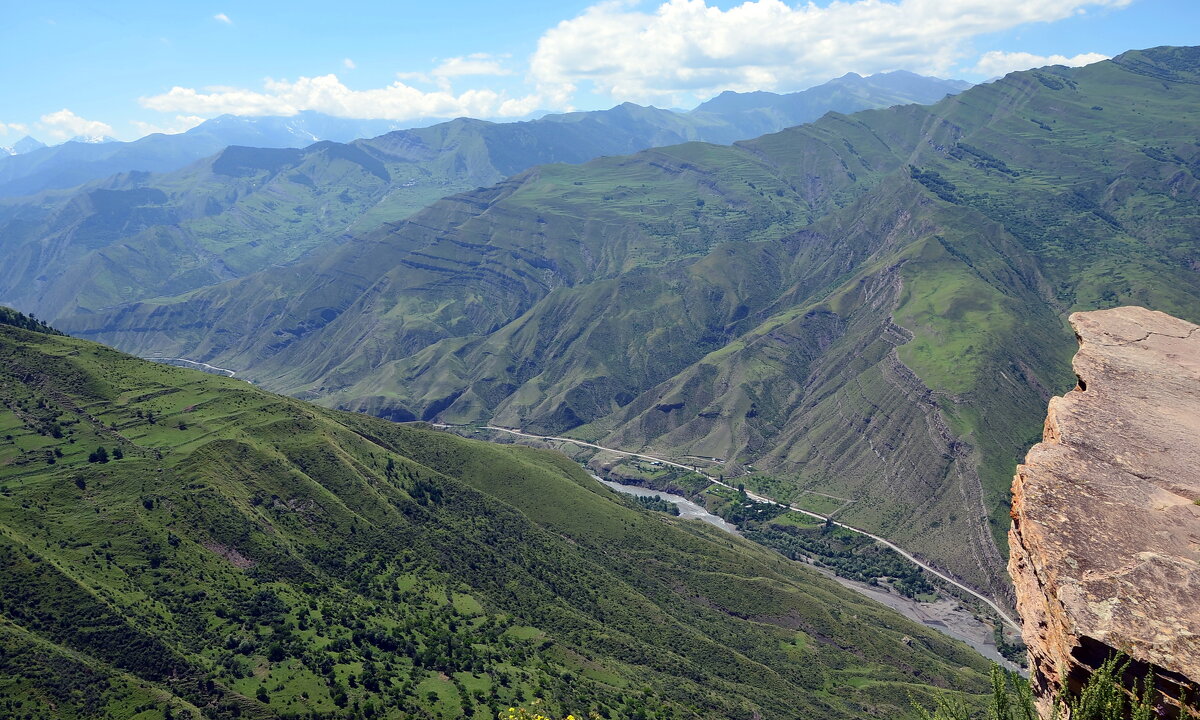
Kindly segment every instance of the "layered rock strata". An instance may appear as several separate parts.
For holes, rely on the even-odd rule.
[[[1098,665],[1117,650],[1131,658],[1130,678],[1154,671],[1159,689],[1172,704],[1183,694],[1195,701],[1195,684],[1200,675],[1200,326],[1139,307],[1072,314],[1070,320],[1081,346],[1072,364],[1080,382],[1075,390],[1050,401],[1042,442],[1032,448],[1014,476],[1010,568],[1031,661],[1031,678],[1045,718],[1053,696],[1064,683],[1076,690]]]

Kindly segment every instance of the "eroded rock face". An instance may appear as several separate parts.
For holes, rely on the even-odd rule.
[[[1177,697],[1181,686],[1200,679],[1200,504],[1200,353],[1200,326],[1137,306],[1074,314],[1070,319],[1081,345],[1072,365],[1080,381],[1076,390],[1050,401],[1043,441],[1032,448],[1014,476],[1010,567],[1032,663],[1030,675],[1046,718],[1050,700],[1063,681],[1077,687],[1115,648],[1134,660],[1133,672],[1142,675],[1153,665],[1166,696]]]

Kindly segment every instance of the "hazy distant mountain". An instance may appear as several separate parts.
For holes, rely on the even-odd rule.
[[[22,154],[46,147],[45,144],[28,135],[27,135],[10,147],[0,147],[0,153],[4,153],[8,155],[17,155]]]
[[[688,114],[693,118],[717,121],[731,130],[729,137],[719,137],[719,133],[713,133],[704,139],[713,142],[727,142],[754,137],[813,121],[830,111],[850,114],[862,110],[906,104],[930,104],[971,87],[969,82],[917,75],[906,71],[894,71],[865,77],[852,73],[803,91],[786,94],[759,92],[740,93],[728,91],[702,104]]]
[[[43,190],[72,187],[107,176],[130,171],[171,172],[232,145],[271,148],[300,148],[322,140],[340,142],[375,137],[401,128],[396,121],[336,118],[311,111],[291,117],[243,117],[227,115],[212,119],[184,133],[173,135],[154,134],[132,142],[70,142],[11,157],[0,157],[0,197],[26,196]],[[802,92],[787,94],[726,92],[689,113],[646,108],[642,111],[675,115],[673,135],[663,137],[658,126],[647,137],[632,137],[626,146],[605,152],[631,152],[662,144],[698,140],[727,144],[814,120],[829,111],[847,112],[906,103],[928,104],[970,86],[964,82],[925,77],[905,72],[893,72],[864,78],[851,74]],[[528,127],[533,123],[579,123],[604,110],[551,115],[521,123],[503,123]],[[530,162],[518,161],[517,170],[538,162],[561,161],[557,157],[549,156]],[[523,149],[515,146],[500,153],[519,157]],[[408,128],[423,124],[409,121]],[[586,154],[576,162],[592,158]],[[628,103],[621,107],[638,107]]]
[[[117,139],[106,135],[94,136],[82,135],[78,135],[73,137],[67,142],[71,143],[96,144],[94,145],[119,142]]]
[[[48,189],[67,188],[119,173],[132,171],[171,172],[232,145],[274,148],[303,147],[321,140],[347,141],[362,137],[372,137],[399,128],[398,123],[382,120],[343,119],[306,111],[293,117],[242,117],[226,115],[209,120],[186,132],[173,135],[153,134],[131,142],[118,142],[108,138],[102,141],[77,139],[57,146],[31,148],[11,157],[0,157],[0,198],[27,195]]]
[[[205,122],[184,134],[209,136],[216,140],[232,134],[258,133],[264,140],[258,147],[303,147],[314,142],[325,140],[347,142],[361,138],[373,137],[395,130],[416,125],[430,124],[434,121],[401,123],[390,120],[339,118],[308,110],[291,117],[246,117],[230,115],[223,115]],[[238,144],[246,144],[240,139]]]

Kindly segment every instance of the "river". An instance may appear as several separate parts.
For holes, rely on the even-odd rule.
[[[675,505],[679,510],[679,517],[683,519],[698,519],[731,533],[741,535],[737,527],[721,518],[708,512],[705,508],[681,496],[631,485],[627,485],[596,478],[603,484],[617,491],[639,497],[658,497]]]
[[[919,602],[890,591],[882,586],[873,586],[840,577],[824,568],[812,567],[843,586],[891,608],[908,618],[965,643],[987,658],[1010,670],[1020,669],[1001,656],[995,645],[992,627],[977,618],[954,598],[943,598],[931,603]],[[593,475],[598,481],[614,490],[639,497],[658,497],[677,506],[680,512],[679,518],[701,520],[728,532],[740,535],[736,526],[708,512],[705,508],[681,496],[601,479]]]

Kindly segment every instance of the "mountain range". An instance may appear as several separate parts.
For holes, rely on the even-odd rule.
[[[539,163],[584,161],[692,139],[703,134],[737,137],[742,133],[714,109],[686,115],[627,103],[609,110],[553,115],[527,123],[492,123],[464,118],[420,129],[399,131],[347,144],[323,141],[301,149],[230,147],[182,169],[156,175],[134,170],[91,182],[76,190],[46,191],[32,197],[0,199],[0,247],[11,259],[0,271],[0,300],[50,318],[95,310],[135,300],[182,293],[293,260],[321,244],[339,242],[388,222],[395,222],[446,195],[492,184]],[[938,98],[962,84],[897,72],[866,78],[851,75],[795,95],[755,94],[727,112],[748,117],[747,125],[757,126],[759,114],[770,114],[772,123],[809,120],[827,109]],[[275,140],[286,145],[298,123],[315,132],[322,116],[305,115],[295,120],[219,118],[181,136],[155,136],[130,144],[104,162],[131,163],[130,153],[147,153],[159,164],[177,160],[152,143],[175,143],[175,151],[203,142],[207,148],[233,139],[266,141],[270,131],[285,126]],[[89,164],[72,161],[71,172],[90,173]],[[342,133],[359,126],[340,120]]]
[[[140,360],[99,345],[60,335],[28,317],[0,307],[0,713],[15,720],[93,718],[465,717],[485,720],[516,704],[550,714],[625,718],[914,717],[913,703],[954,696],[977,708],[987,687],[987,664],[972,650],[839,586],[814,570],[707,524],[652,512],[603,486],[561,454],[463,439],[450,434],[327,409],[262,391],[245,382]]]
[[[1199,147],[1191,110],[1200,100],[1200,49],[1155,47],[1082,68],[1053,67],[1013,74],[936,103],[826,116],[817,122],[728,146],[692,142],[578,165],[542,165],[487,187],[440,200],[406,220],[356,234],[284,267],[273,267],[178,297],[57,316],[64,329],[144,355],[184,357],[226,367],[267,388],[394,419],[501,425],[575,437],[624,450],[717,458],[724,475],[744,474],[746,487],[798,503],[821,492],[847,501],[838,518],[886,536],[998,598],[1009,593],[1003,567],[1009,481],[1016,460],[1039,434],[1046,398],[1069,387],[1070,333],[1063,318],[1072,310],[1136,303],[1200,320]]]
[[[123,172],[171,172],[232,145],[268,148],[301,148],[320,141],[347,142],[403,129],[396,121],[340,118],[309,111],[286,117],[249,117],[222,115],[178,135],[153,134],[131,142],[69,142],[47,148],[31,138],[22,139],[13,157],[0,156],[0,197],[24,196],[45,190],[67,188]],[[862,77],[852,73],[808,90],[782,95],[771,93],[726,93],[688,113],[670,111],[674,135],[634,134],[625,146],[606,151],[613,155],[659,145],[695,139],[726,143],[813,120],[828,111],[851,112],[862,109],[908,103],[929,103],[970,86],[966,83],[897,71]],[[539,125],[580,122],[590,113],[569,113],[516,124],[529,127],[522,135],[537,135]],[[519,146],[509,151],[519,154]]]

